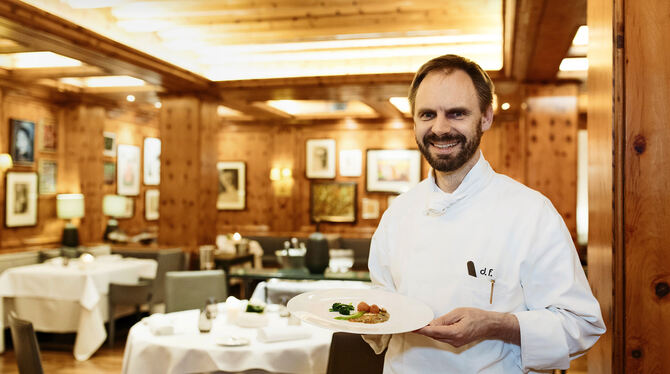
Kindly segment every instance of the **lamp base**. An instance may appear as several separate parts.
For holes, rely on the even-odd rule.
[[[66,247],[79,247],[79,242],[78,229],[74,225],[67,223],[63,231],[62,245]]]

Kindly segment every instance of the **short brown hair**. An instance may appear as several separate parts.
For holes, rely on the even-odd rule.
[[[493,96],[494,86],[490,77],[478,64],[466,58],[457,55],[447,54],[433,59],[425,63],[417,72],[410,86],[408,97],[412,114],[414,114],[416,94],[419,86],[425,77],[431,72],[435,70],[442,70],[445,74],[449,74],[456,69],[461,70],[468,74],[473,83],[478,95],[481,111],[484,112],[493,101]]]

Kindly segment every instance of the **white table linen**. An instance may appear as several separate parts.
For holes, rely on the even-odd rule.
[[[285,304],[293,297],[301,293],[312,291],[343,288],[360,289],[369,289],[372,287],[370,282],[330,280],[289,280],[271,279],[268,281],[261,281],[255,288],[251,298],[263,301],[269,303],[274,303]]]
[[[75,325],[77,334],[73,351],[75,358],[80,361],[88,359],[104,342],[107,336],[104,324],[106,317],[107,296],[110,283],[136,283],[140,277],[155,278],[157,264],[155,260],[147,259],[122,259],[110,258],[106,260],[99,260],[88,262],[77,260],[70,261],[67,266],[54,262],[10,268],[0,275],[0,298],[13,298],[11,304],[19,316],[31,321],[37,331],[52,332],[70,332]],[[3,312],[0,327],[4,327],[4,310]],[[0,344],[0,349],[4,351],[4,340]],[[0,312],[3,308],[3,299],[0,303]]]
[[[125,348],[122,374],[147,374],[196,373],[218,371],[231,372],[254,371],[265,371],[269,372],[317,374],[326,372],[328,356],[332,335],[332,331],[305,324],[299,326],[310,333],[308,338],[268,343],[261,342],[258,338],[258,328],[244,328],[228,323],[224,311],[223,304],[219,304],[220,310],[209,333],[199,333],[198,326],[199,310],[193,310],[171,313],[165,315],[171,319],[175,334],[167,336],[157,336],[151,333],[148,323],[141,322],[133,326],[130,330]],[[283,329],[288,323],[288,318],[281,317],[275,312],[266,312],[269,323],[267,329]],[[227,346],[217,345],[217,340],[225,336],[234,336],[249,339],[250,344],[242,346]]]

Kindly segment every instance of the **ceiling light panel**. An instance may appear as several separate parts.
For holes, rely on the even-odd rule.
[[[82,62],[77,60],[50,52],[26,52],[22,53],[19,53],[0,55],[0,67],[7,69],[38,68],[55,67],[69,67],[82,66]]]
[[[373,109],[359,101],[352,101],[344,102],[317,100],[269,100],[266,104],[281,111],[300,118],[328,118],[351,117],[376,117],[377,115]]]

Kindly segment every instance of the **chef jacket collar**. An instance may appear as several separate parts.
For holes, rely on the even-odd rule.
[[[461,183],[453,193],[449,193],[445,192],[439,188],[435,180],[434,170],[431,168],[428,178],[429,180],[430,191],[426,205],[425,214],[431,216],[441,216],[452,206],[457,202],[475,194],[486,186],[493,176],[494,172],[489,163],[484,159],[483,155],[480,150],[480,158],[465,177]]]

